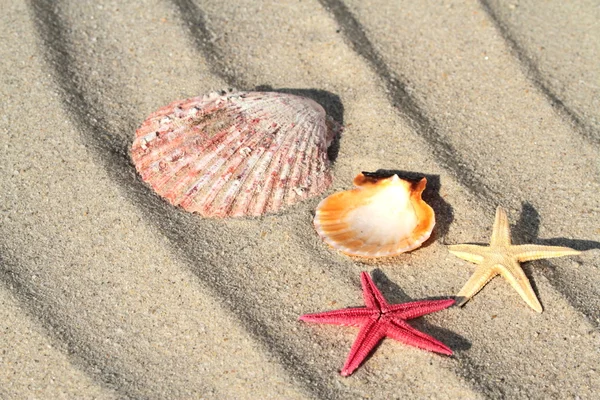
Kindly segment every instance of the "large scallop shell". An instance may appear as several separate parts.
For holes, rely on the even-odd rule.
[[[394,256],[417,248],[430,236],[435,223],[434,210],[422,200],[421,196],[427,182],[425,177],[417,183],[401,179],[396,175],[384,178],[374,177],[366,173],[361,173],[354,179],[355,189],[335,193],[321,201],[317,208],[314,224],[317,231],[324,241],[335,249],[352,256],[367,257],[381,257]]]
[[[273,92],[221,92],[174,102],[151,114],[136,132],[132,148],[132,159],[143,180],[172,204],[207,217],[217,217],[255,215],[279,211],[282,207],[322,193],[332,181],[326,150],[341,127],[327,115],[320,105],[310,99],[293,95]]]

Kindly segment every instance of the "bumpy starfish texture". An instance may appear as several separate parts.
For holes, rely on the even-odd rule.
[[[541,313],[543,309],[519,263],[533,260],[581,254],[576,250],[565,247],[537,245],[512,245],[510,238],[510,229],[506,212],[500,205],[497,209],[491,238],[489,246],[484,246],[464,244],[449,246],[449,251],[453,254],[472,263],[479,264],[474,273],[457,295],[458,305],[463,306],[473,296],[478,292],[496,275],[502,275],[513,287],[531,308]]]
[[[442,343],[410,326],[406,321],[415,318],[444,309],[454,304],[454,299],[418,301],[393,305],[388,304],[370,277],[368,273],[362,271],[361,278],[364,299],[366,307],[342,309],[320,313],[303,315],[299,319],[306,322],[352,326],[359,326],[360,330],[347,359],[341,371],[341,375],[347,376],[353,373],[374,348],[383,338],[388,337],[412,346],[447,355],[452,355],[452,351]]]

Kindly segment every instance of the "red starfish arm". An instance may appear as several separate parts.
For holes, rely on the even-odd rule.
[[[406,320],[415,318],[438,311],[448,308],[455,303],[455,299],[444,299],[442,300],[425,300],[393,305],[389,306],[387,314],[395,318],[398,318]]]
[[[441,342],[426,334],[417,330],[401,319],[393,318],[386,323],[386,328],[385,335],[406,344],[430,351],[452,356],[453,351]]]
[[[367,307],[372,307],[376,308],[380,310],[386,310],[389,306],[387,302],[382,295],[367,272],[361,272],[361,280],[363,291],[363,296],[365,303]]]
[[[379,314],[378,310],[374,310],[369,308],[349,308],[347,309],[342,309],[324,312],[320,313],[308,314],[303,315],[299,318],[301,321],[325,324],[352,326],[359,326],[366,322],[367,320],[375,318],[376,319]]]
[[[386,327],[381,324],[380,320],[370,319],[363,324],[356,339],[355,339],[345,363],[340,373],[343,376],[348,376],[353,373],[375,347],[385,336]]]

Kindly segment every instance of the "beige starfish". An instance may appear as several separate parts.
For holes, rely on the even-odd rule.
[[[566,247],[535,245],[511,245],[510,230],[506,212],[500,205],[497,209],[491,238],[489,246],[462,244],[449,246],[449,252],[465,260],[479,264],[474,273],[457,295],[457,303],[460,307],[484,287],[492,278],[499,274],[505,278],[521,296],[530,307],[541,313],[543,309],[519,263],[533,260],[581,254],[580,252]]]

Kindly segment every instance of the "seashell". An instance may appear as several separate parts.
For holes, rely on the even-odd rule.
[[[132,148],[132,159],[139,174],[159,195],[173,204],[206,217],[255,216],[275,212],[284,207],[322,193],[331,183],[330,162],[327,156],[327,149],[336,135],[341,132],[341,126],[328,116],[320,105],[310,99],[293,95],[273,92],[221,92],[174,102],[151,114],[138,129]]]
[[[427,180],[423,178],[417,183],[402,179],[395,175],[383,178],[371,173],[360,173],[354,180],[355,189],[335,193],[321,201],[317,208],[314,220],[314,225],[318,233],[325,242],[335,249],[352,256],[367,257],[379,257],[394,256],[417,248],[430,237],[435,221],[434,210],[422,200],[421,195],[426,186]]]

